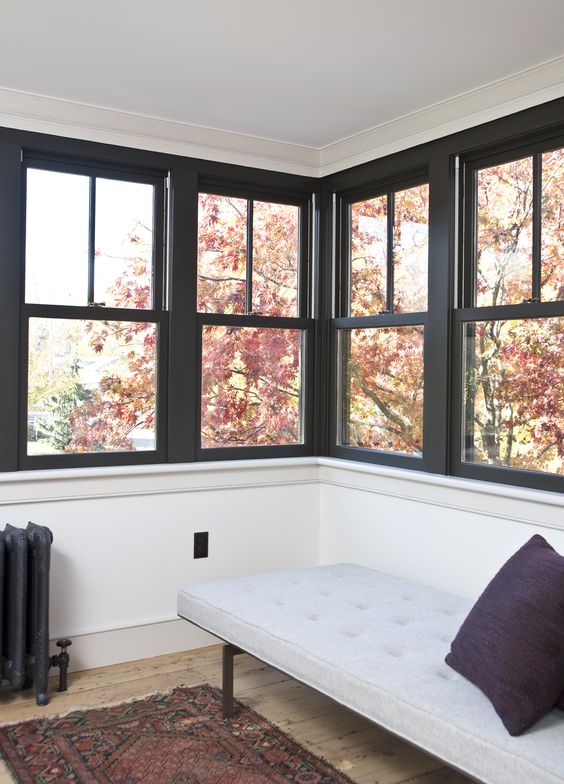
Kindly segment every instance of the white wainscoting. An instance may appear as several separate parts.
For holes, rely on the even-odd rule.
[[[320,563],[354,562],[471,598],[477,597],[496,571],[508,557],[535,533],[543,535],[560,553],[564,554],[564,497],[558,494],[356,463],[320,458]]]
[[[315,458],[202,464],[30,472],[0,475],[0,522],[24,526],[28,520],[49,526],[54,533],[51,576],[51,638],[72,636],[71,669],[81,669],[207,645],[214,639],[176,617],[176,593],[183,584],[266,571],[316,565],[318,556],[319,504],[318,466]],[[197,531],[209,531],[209,558],[193,560],[193,534]]]
[[[82,669],[198,647],[214,641],[212,637],[176,617],[176,592],[184,584],[272,570],[307,567],[319,563],[354,562],[474,598],[509,555],[535,533],[540,533],[564,555],[564,496],[557,494],[457,479],[325,458],[297,458],[293,459],[0,474],[0,522],[24,525],[30,520],[50,526],[54,535],[51,580],[51,638],[73,637],[72,669]],[[194,531],[209,531],[210,558],[192,559]]]

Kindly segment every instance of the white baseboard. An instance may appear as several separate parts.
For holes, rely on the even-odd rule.
[[[161,622],[144,624],[125,628],[93,632],[72,637],[72,646],[69,650],[70,658],[69,671],[77,671],[198,648],[221,642],[217,638],[181,618]],[[51,653],[58,653],[55,638],[51,642]],[[57,674],[54,669],[51,674]]]

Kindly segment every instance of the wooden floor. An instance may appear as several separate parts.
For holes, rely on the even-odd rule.
[[[469,779],[368,722],[311,689],[247,655],[235,657],[235,693],[238,698],[276,724],[316,754],[321,755],[360,784],[466,784]],[[123,701],[179,685],[189,686],[204,682],[220,685],[221,645],[70,674],[68,692],[60,694],[55,691],[57,679],[50,679],[51,700],[48,706],[37,709],[32,692],[0,693],[0,723],[17,721],[37,716],[65,713],[78,707],[93,707]],[[0,784],[14,781],[0,761]]]

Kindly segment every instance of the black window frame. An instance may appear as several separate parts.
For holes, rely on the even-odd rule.
[[[21,155],[21,225],[19,379],[18,467],[24,470],[47,468],[130,465],[165,462],[166,456],[167,368],[168,323],[165,274],[167,195],[167,171],[100,162],[46,154],[41,151],[24,149]],[[138,451],[117,451],[31,455],[27,454],[27,410],[29,342],[29,323],[32,318],[39,318],[95,321],[144,322],[154,324],[157,331],[156,360],[156,374],[155,449]],[[26,195],[28,169],[82,175],[90,178],[89,234],[87,295],[88,303],[84,305],[70,305],[27,303],[25,296]],[[152,303],[150,308],[144,309],[109,307],[93,301],[94,287],[94,274],[95,188],[96,178],[148,184],[154,188],[153,213]]]
[[[421,185],[430,185],[429,171],[426,166],[420,166],[409,171],[394,174],[369,184],[363,183],[360,187],[346,188],[333,194],[333,219],[335,223],[334,247],[336,252],[334,273],[337,284],[332,296],[331,311],[335,315],[330,320],[330,374],[331,404],[329,422],[329,452],[331,456],[421,471],[432,471],[436,460],[432,448],[428,449],[426,445],[432,441],[427,422],[428,418],[427,409],[429,397],[426,393],[429,375],[426,364],[432,360],[433,348],[428,339],[431,252],[429,247],[427,284],[428,294],[428,310],[418,312],[393,312],[394,281],[393,274],[393,248],[394,194]],[[421,456],[397,452],[340,444],[343,361],[340,335],[352,329],[398,327],[402,326],[423,326],[424,401],[423,406],[423,451]],[[350,258],[351,208],[354,203],[375,198],[387,196],[387,243],[386,266],[387,308],[377,314],[365,316],[350,316],[350,291],[351,269]]]
[[[196,339],[196,405],[195,418],[196,438],[195,457],[197,461],[307,456],[313,454],[314,430],[313,414],[314,408],[314,375],[315,371],[314,350],[316,321],[312,316],[313,224],[313,197],[287,190],[251,187],[242,183],[231,183],[201,178],[198,184],[198,194],[207,194],[244,199],[247,203],[247,218],[251,215],[251,221],[247,223],[246,252],[246,314],[233,314],[196,311],[197,334]],[[286,445],[265,445],[201,447],[202,339],[204,327],[209,325],[214,326],[283,329],[300,330],[302,334],[301,347],[301,430],[303,438],[301,443]],[[298,306],[296,316],[271,316],[252,313],[252,204],[257,201],[296,206],[300,209],[298,255]]]
[[[354,461],[423,471],[435,474],[564,493],[564,476],[545,473],[467,464],[462,465],[456,456],[460,454],[461,336],[461,321],[467,315],[471,321],[472,312],[460,312],[460,294],[463,289],[463,261],[464,205],[461,199],[461,167],[466,162],[500,154],[507,160],[517,159],[533,150],[559,148],[558,140],[564,136],[564,98],[552,101],[388,155],[371,162],[330,175],[324,179],[324,236],[326,270],[331,269],[330,278],[324,285],[325,296],[324,321],[327,362],[323,370],[329,392],[323,400],[328,421],[324,438],[325,454]],[[407,173],[428,170],[429,184],[429,295],[426,340],[425,368],[432,385],[425,401],[424,443],[426,463],[414,464],[393,454],[338,446],[336,438],[337,386],[337,344],[335,338],[335,289],[342,285],[339,258],[342,253],[340,198],[353,191],[359,194],[376,193],[378,184],[396,181]],[[552,303],[525,303],[534,309],[525,311],[526,315],[555,315],[560,313],[559,306]]]
[[[452,313],[452,411],[451,432],[452,444],[450,470],[452,474],[465,478],[554,491],[564,491],[564,476],[550,473],[462,460],[466,437],[463,432],[464,414],[464,390],[463,377],[464,355],[463,345],[465,325],[487,321],[530,320],[564,316],[564,301],[541,301],[540,294],[541,265],[542,187],[540,162],[543,153],[564,148],[564,129],[557,132],[545,131],[512,141],[477,149],[459,157],[460,174],[458,201],[460,231],[458,239],[458,253],[460,269],[455,306]],[[482,169],[519,160],[532,156],[533,189],[531,297],[519,303],[481,306],[476,306],[477,252],[477,173]]]
[[[0,274],[3,284],[0,288],[0,350],[5,364],[0,392],[0,472],[80,467],[192,462],[213,459],[250,459],[291,454],[312,455],[314,451],[313,401],[315,393],[315,380],[319,361],[317,324],[310,314],[307,319],[307,353],[303,358],[307,389],[304,410],[305,425],[304,442],[296,447],[276,447],[270,456],[259,447],[251,447],[246,455],[228,448],[223,456],[197,455],[199,399],[198,386],[198,326],[196,314],[197,270],[197,224],[199,183],[206,181],[230,190],[235,186],[275,202],[289,197],[307,202],[308,246],[315,258],[308,257],[307,286],[312,267],[319,265],[318,247],[313,248],[314,214],[317,227],[318,209],[312,207],[322,188],[316,178],[112,145],[0,127]],[[164,217],[166,238],[160,342],[158,451],[49,455],[33,455],[27,459],[23,429],[27,430],[27,418],[23,416],[25,392],[20,382],[27,357],[26,322],[32,311],[24,313],[25,197],[22,164],[25,155],[46,162],[46,168],[54,168],[56,161],[67,171],[72,167],[93,167],[97,175],[115,178],[117,172],[125,172],[124,179],[136,174],[167,178],[166,213]],[[151,312],[139,309],[118,313],[129,321],[151,320]],[[92,318],[97,314],[93,307],[85,306],[84,317]],[[308,315],[310,298],[318,304],[318,294],[308,288]],[[113,315],[109,308],[103,308],[102,316],[109,318]]]
[[[209,450],[198,456],[196,419],[199,411],[197,284],[196,278],[198,193],[211,183],[232,193],[235,186],[248,194],[256,191],[274,202],[285,193],[313,202],[309,212],[311,256],[309,270],[313,283],[308,295],[306,442],[299,454],[337,457],[509,485],[564,492],[564,476],[458,463],[456,441],[460,420],[456,396],[460,394],[461,334],[463,318],[472,319],[472,313],[460,308],[461,272],[464,268],[461,242],[465,217],[460,198],[460,167],[474,160],[499,155],[515,160],[538,144],[545,149],[550,140],[564,138],[564,97],[438,138],[320,178],[304,176],[0,127],[0,353],[3,358],[3,378],[0,387],[0,472],[21,470],[19,423],[21,407],[20,370],[22,347],[22,279],[24,199],[21,166],[22,152],[70,163],[84,163],[102,168],[170,173],[167,224],[167,349],[162,359],[166,394],[162,462],[181,463],[212,459]],[[423,172],[429,175],[429,292],[425,348],[425,369],[432,381],[432,393],[425,396],[424,460],[389,453],[365,454],[368,450],[335,446],[336,383],[335,332],[335,293],[339,286],[332,275],[338,254],[339,230],[333,223],[334,204],[351,193],[365,193]],[[235,454],[236,447],[227,447],[217,459],[281,457],[287,454],[282,446],[261,454],[262,447],[248,447],[248,454]],[[70,455],[68,466],[115,464],[110,453],[86,456]],[[525,314],[560,315],[559,305],[532,302]],[[25,468],[57,468],[66,456],[48,456]],[[145,453],[138,453],[140,463],[157,462]],[[133,453],[124,453],[123,464],[134,464]]]

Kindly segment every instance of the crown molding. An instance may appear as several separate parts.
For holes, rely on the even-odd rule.
[[[564,56],[557,58],[480,87],[320,148],[320,176],[325,176],[424,143],[449,135],[564,96]]]
[[[8,127],[172,154],[314,177],[325,176],[507,115],[564,96],[564,56],[562,56],[322,147],[317,148],[210,128],[14,90],[0,87],[0,125]]]
[[[7,127],[171,154],[314,177],[319,177],[319,151],[315,148],[195,125],[14,90],[0,87],[0,125]]]

